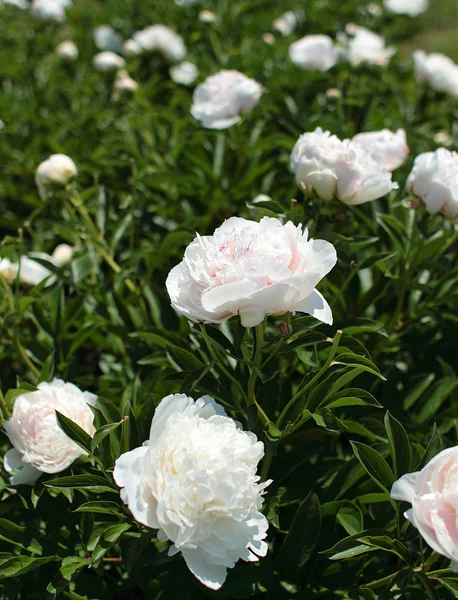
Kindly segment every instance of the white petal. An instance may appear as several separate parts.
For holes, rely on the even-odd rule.
[[[303,312],[312,316],[318,320],[332,326],[333,320],[331,309],[321,293],[314,289],[310,295],[296,305],[293,309],[294,311]]]
[[[245,309],[240,311],[240,317],[242,326],[248,328],[255,327],[264,321],[265,313],[263,309],[256,309]]]
[[[165,424],[170,415],[176,412],[180,413],[184,411],[186,407],[190,406],[194,403],[193,399],[183,394],[172,394],[165,397],[156,408],[152,422],[150,432],[150,443],[153,444],[157,440],[164,430]]]
[[[186,549],[182,549],[182,553],[186,563],[191,572],[202,584],[211,589],[216,590],[220,589],[224,583],[227,575],[227,570],[225,566],[212,564],[199,549],[194,550]]]
[[[11,485],[33,485],[41,475],[43,473],[33,466],[22,463],[22,454],[14,448],[12,448],[6,452],[4,458],[4,467],[7,472],[10,473],[19,469],[19,471],[10,477]]]
[[[415,497],[415,485],[419,475],[420,475],[420,472],[416,472],[410,473],[404,475],[393,484],[391,491],[391,497],[396,500],[408,502],[412,504]]]
[[[213,288],[202,295],[202,305],[205,310],[210,312],[219,311],[229,312],[233,303],[239,301],[255,291],[257,287],[254,282],[247,280],[241,280]]]

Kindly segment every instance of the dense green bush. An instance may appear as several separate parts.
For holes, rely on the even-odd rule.
[[[402,475],[417,470],[443,449],[457,443],[458,240],[455,225],[412,205],[404,186],[416,155],[441,147],[436,134],[456,135],[457,100],[419,86],[413,74],[410,50],[414,36],[428,34],[429,18],[371,14],[356,0],[313,0],[296,4],[287,0],[221,0],[183,9],[171,1],[153,2],[76,0],[64,25],[44,23],[7,4],[1,11],[0,165],[0,256],[14,261],[31,251],[50,252],[61,242],[76,247],[72,262],[63,268],[43,263],[56,274],[53,285],[28,286],[0,275],[1,404],[4,421],[19,394],[57,376],[99,396],[94,423],[100,433],[93,443],[63,415],[58,422],[88,452],[63,473],[42,476],[34,486],[12,486],[4,469],[0,481],[0,597],[10,600],[64,597],[73,600],[201,598],[441,599],[458,597],[458,579],[449,568],[449,560],[432,551],[402,514],[409,507],[390,498],[391,485]],[[181,392],[197,398],[207,393],[266,444],[266,454],[260,466],[261,477],[274,479],[266,493],[263,511],[270,522],[267,557],[251,564],[239,561],[217,593],[199,584],[187,570],[181,555],[167,557],[168,543],[156,539],[156,531],[138,524],[122,501],[112,476],[114,460],[147,439],[154,410],[164,396]],[[338,264],[318,286],[334,311],[332,327],[299,313],[267,318],[261,329],[244,329],[236,317],[219,326],[191,324],[171,308],[164,282],[197,232],[207,236],[233,215],[258,220],[266,215],[306,226],[313,237],[331,242],[337,250]],[[244,121],[224,131],[207,130],[191,117],[192,89],[173,83],[161,55],[131,58],[126,66],[140,88],[133,97],[112,101],[113,77],[94,72],[92,28],[103,23],[112,23],[126,39],[150,23],[164,23],[180,33],[200,71],[199,82],[223,68],[236,69],[262,83],[267,92]],[[411,152],[407,162],[392,175],[400,188],[384,198],[358,206],[321,201],[300,191],[289,169],[289,156],[298,136],[319,126],[345,139],[361,131],[405,128]],[[379,32],[400,49],[386,69],[340,63],[326,73],[302,71],[287,58],[290,42],[309,33],[336,35],[351,21]],[[56,152],[70,155],[79,168],[76,183],[42,200],[33,181],[37,165]],[[269,45],[262,39],[276,17],[291,8],[299,15],[296,32]],[[78,62],[62,65],[54,49],[64,39],[74,39],[81,53]],[[197,17],[202,7],[216,11],[217,23],[203,23]],[[2,455],[11,446],[7,436],[1,434]],[[268,194],[270,201],[252,204],[258,194]],[[336,98],[325,94],[331,87],[341,92]],[[257,400],[246,404],[247,389]]]

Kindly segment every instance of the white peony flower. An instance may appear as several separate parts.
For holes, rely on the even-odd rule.
[[[407,502],[413,506],[403,514],[419,532],[428,545],[435,551],[451,560],[451,567],[453,571],[458,572],[458,447],[454,447],[443,450],[432,459],[421,471],[405,474],[394,483],[391,492],[391,497],[396,500]]]
[[[79,56],[79,52],[77,47],[75,43],[71,40],[67,40],[59,44],[56,48],[56,53],[59,59],[60,59],[64,62],[73,62],[77,60]]]
[[[11,473],[22,466],[21,471],[10,478],[13,484],[33,484],[43,472],[51,474],[60,472],[67,468],[80,456],[85,452],[61,430],[57,422],[55,411],[62,413],[80,426],[91,436],[96,432],[93,423],[94,416],[88,404],[95,404],[97,397],[93,394],[82,391],[72,383],[66,383],[58,378],[49,383],[43,382],[39,384],[36,391],[24,393],[15,399],[13,413],[10,419],[4,423],[4,428],[14,447],[5,454],[4,461],[5,469]]]
[[[429,3],[428,0],[384,0],[384,7],[390,12],[397,14],[405,14],[413,17],[427,11],[429,7]]]
[[[54,187],[64,187],[78,174],[77,167],[71,158],[63,154],[54,154],[38,166],[35,175],[35,180],[41,198],[45,199],[49,191]]]
[[[194,118],[200,121],[204,127],[212,129],[225,129],[240,121],[242,115],[248,113],[258,102],[263,92],[262,85],[235,70],[223,70],[209,77],[195,89],[193,97],[193,104],[191,108],[191,113]]]
[[[274,30],[279,32],[284,36],[288,36],[295,31],[297,24],[297,17],[293,11],[286,11],[282,16],[278,18],[273,22],[272,26]]]
[[[105,73],[112,72],[122,69],[125,65],[125,61],[122,57],[115,53],[111,51],[104,51],[95,55],[92,62],[94,68],[99,72]]]
[[[203,23],[215,23],[217,20],[217,15],[213,12],[208,10],[204,10],[200,12],[198,16],[199,20]]]
[[[274,35],[272,33],[268,32],[267,32],[263,34],[262,38],[263,40],[266,44],[271,46],[275,44],[276,43],[276,39]]]
[[[361,204],[384,196],[397,187],[392,181],[390,173],[382,168],[372,156],[369,150],[361,144],[348,139],[342,140],[318,127],[314,132],[306,133],[300,136],[293,149],[290,162],[291,170],[295,173],[297,183],[309,192],[315,191],[323,200],[330,200],[336,198],[346,204],[352,205]]]
[[[413,53],[414,67],[417,80],[420,83],[427,83],[433,90],[443,93],[447,93],[458,98],[458,66],[451,58],[439,53],[432,53],[428,55],[423,50],[418,50]]]
[[[340,50],[334,46],[332,39],[325,35],[308,35],[291,44],[289,48],[289,55],[292,62],[303,69],[308,70],[315,70],[325,72],[332,68],[337,62],[340,54]]]
[[[423,153],[416,157],[413,167],[406,184],[410,194],[424,202],[427,211],[432,214],[441,213],[452,218],[458,217],[458,153],[450,151],[445,148],[440,148],[434,152]]]
[[[72,5],[71,1],[61,0],[33,0],[30,11],[32,15],[39,20],[48,21],[64,22],[66,18],[66,8]]]
[[[116,53],[120,52],[123,46],[123,38],[111,25],[102,25],[95,28],[93,32],[93,36],[94,42],[97,48],[102,51],[111,51]]]
[[[199,74],[198,69],[196,65],[190,62],[185,61],[177,65],[173,66],[169,69],[169,73],[172,80],[176,83],[184,85],[191,85],[195,81]]]
[[[284,225],[276,218],[263,217],[260,223],[232,216],[210,236],[198,236],[186,249],[183,261],[171,270],[166,281],[166,286],[174,309],[193,321],[208,323],[222,322],[238,314],[244,327],[253,327],[261,323],[266,315],[280,315],[290,311],[304,312],[328,324],[333,323],[331,310],[323,296],[314,288],[319,282],[335,265],[337,259],[334,245],[322,240],[308,240],[308,231],[289,222]]]
[[[27,255],[21,257],[19,263],[14,263],[5,258],[0,260],[0,273],[9,281],[13,281],[19,274],[19,280],[28,285],[38,285],[46,279],[45,287],[52,285],[57,279],[50,270],[35,260],[36,258],[46,261],[55,266],[59,267],[69,263],[73,253],[73,248],[66,244],[60,244],[55,249],[52,255],[42,252],[31,252]]]
[[[127,71],[123,69],[119,71],[113,87],[114,91],[113,99],[116,100],[119,98],[119,95],[125,95],[134,94],[138,89],[138,83],[133,79],[129,75]]]
[[[4,0],[2,1],[6,4],[11,5],[23,10],[27,9],[29,6],[27,0]],[[0,2],[0,9],[1,7],[2,6]]]
[[[407,158],[410,151],[407,145],[406,134],[404,129],[398,129],[395,133],[387,129],[384,129],[380,131],[361,133],[354,136],[351,141],[363,144],[370,152],[375,161],[384,169],[391,172],[401,166]]]
[[[138,522],[158,530],[158,539],[172,541],[169,556],[181,551],[186,564],[194,576],[206,586],[215,590],[222,586],[226,578],[228,568],[232,568],[240,558],[248,562],[255,561],[267,554],[267,545],[264,541],[268,527],[267,519],[259,511],[262,505],[264,490],[272,481],[260,483],[256,472],[258,463],[264,455],[264,446],[253,433],[243,431],[241,425],[226,415],[225,410],[207,395],[195,401],[183,394],[174,394],[164,398],[156,409],[151,425],[150,438],[140,447],[124,454],[116,461],[113,476],[118,486],[122,487],[121,496]]]
[[[169,28],[160,24],[156,24],[148,27],[133,34],[133,39],[141,48],[143,52],[152,52],[159,51],[169,62],[179,62],[185,57],[187,50],[182,37]]]
[[[128,57],[133,57],[141,54],[143,50],[139,43],[132,39],[130,39],[123,43],[122,53]]]
[[[74,250],[72,246],[67,244],[63,243],[56,246],[52,254],[52,257],[56,262],[59,266],[65,265],[70,263],[72,259]]]
[[[387,66],[391,58],[396,52],[395,47],[386,47],[385,40],[383,37],[363,27],[351,24],[345,28],[350,35],[350,37],[341,34],[340,39],[344,45],[344,55],[350,63],[356,66],[363,63],[372,65]]]

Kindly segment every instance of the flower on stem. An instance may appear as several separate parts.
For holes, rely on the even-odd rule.
[[[290,162],[291,170],[295,173],[297,182],[301,187],[309,192],[315,192],[326,201],[335,198],[346,204],[353,205],[361,204],[384,196],[397,187],[392,181],[390,172],[384,169],[375,159],[368,148],[358,142],[347,139],[342,140],[318,127],[314,132],[304,133],[297,141],[292,152]]]
[[[341,52],[333,43],[332,39],[326,35],[308,35],[292,43],[289,49],[289,55],[292,62],[298,66],[305,70],[313,70],[325,72],[332,68],[337,62]]]
[[[226,578],[228,568],[232,568],[239,559],[252,562],[267,554],[267,544],[263,541],[267,534],[268,522],[259,511],[262,506],[264,490],[272,481],[260,482],[256,472],[258,463],[264,455],[264,446],[253,433],[243,431],[241,425],[226,415],[225,410],[207,395],[195,401],[183,394],[174,394],[164,398],[156,409],[151,425],[150,438],[142,446],[124,454],[116,461],[113,475],[117,485],[121,487],[121,497],[139,523],[158,530],[158,539],[172,541],[169,556],[181,551],[186,564],[195,577],[206,586],[215,590],[222,586]]]
[[[339,41],[342,42],[344,55],[349,62],[355,66],[362,64],[375,65],[383,67],[387,66],[391,58],[396,52],[395,47],[386,47],[385,39],[381,36],[363,27],[351,23],[346,26],[346,34],[339,35]]]
[[[387,129],[378,131],[359,133],[352,138],[352,141],[363,144],[370,152],[375,161],[384,169],[391,172],[400,167],[406,160],[410,151],[407,145],[406,134],[404,129],[398,129],[395,133]]]
[[[458,153],[444,148],[440,148],[433,152],[426,152],[417,156],[407,182],[407,189],[413,197],[422,200],[430,214],[442,213],[448,217],[458,218]]]
[[[422,537],[431,548],[452,561],[451,569],[458,572],[458,527],[457,522],[458,510],[458,446],[441,451],[421,471],[406,474],[396,481],[391,490],[391,495],[393,499],[410,503],[412,507],[403,514],[417,529]]]
[[[220,323],[238,314],[244,327],[253,327],[261,323],[266,315],[279,315],[289,312],[305,312],[328,324],[332,323],[332,311],[324,298],[314,287],[335,265],[337,258],[334,246],[323,240],[308,240],[308,230],[289,222],[284,225],[276,218],[263,217],[260,223],[232,216],[210,236],[199,236],[187,247],[183,261],[169,272],[166,286],[174,308],[191,320],[204,323]]]
[[[157,24],[148,27],[140,31],[135,32],[132,38],[138,45],[143,53],[159,52],[163,55],[165,59],[171,62],[179,62],[186,56],[187,50],[183,40],[181,36],[166,26],[161,24]]]
[[[78,172],[77,168],[73,160],[65,154],[53,154],[45,161],[38,166],[35,175],[35,180],[39,193],[40,197],[44,200],[53,189],[66,186],[73,179],[77,176]]]
[[[31,252],[26,256],[22,256],[18,262],[11,262],[8,258],[0,259],[0,272],[8,281],[12,281],[19,275],[20,281],[28,285],[38,285],[46,280],[45,288],[55,283],[56,279],[51,270],[34,259],[44,260],[57,267],[70,263],[73,253],[73,248],[66,244],[61,244],[56,247],[52,255],[42,252]]]
[[[99,72],[104,73],[109,73],[117,71],[125,66],[125,61],[122,57],[115,53],[111,51],[104,51],[95,55],[92,62],[94,69]]]
[[[79,52],[77,47],[75,43],[70,40],[66,40],[59,44],[56,48],[56,53],[59,59],[63,62],[73,62],[77,60],[79,56]]]
[[[243,115],[251,111],[258,102],[263,92],[262,85],[235,70],[223,70],[218,73],[209,77],[195,89],[192,102],[191,113],[194,118],[200,121],[205,128],[214,129],[225,129],[240,121]]]
[[[97,398],[94,394],[81,390],[72,383],[67,383],[57,378],[49,383],[43,382],[38,384],[36,391],[26,392],[15,399],[12,416],[4,424],[4,428],[14,447],[7,452],[4,459],[5,469],[12,474],[11,481],[13,485],[24,484],[34,484],[42,472],[52,474],[65,470],[80,456],[85,452],[59,428],[56,416],[56,410],[72,420],[91,436],[96,432],[93,424],[94,416],[89,406],[96,404]]]
[[[422,84],[426,83],[435,91],[442,93],[446,93],[458,99],[458,66],[452,59],[441,53],[435,53],[427,54],[421,50],[416,50],[413,55],[415,73],[417,81]]]

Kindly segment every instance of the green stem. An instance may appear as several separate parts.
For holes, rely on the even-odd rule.
[[[304,394],[306,390],[310,388],[327,370],[331,364],[335,356],[342,335],[342,331],[338,330],[335,335],[329,355],[325,363],[318,373],[303,387],[297,392],[284,408],[277,421],[276,425],[279,430],[287,414],[296,401]]]
[[[200,323],[200,329],[208,350],[212,358],[215,363],[228,379],[233,382],[238,389],[242,394],[243,398],[246,400],[247,397],[245,392],[237,380],[228,370],[224,365],[215,350],[208,335],[204,325]]]
[[[440,554],[434,551],[433,551],[426,561],[424,562],[423,566],[423,570],[427,573],[432,565],[442,556]]]
[[[262,355],[262,351],[264,343],[264,322],[255,327],[255,351],[248,384],[248,391],[247,404],[250,405],[256,403],[255,391],[255,387],[258,375],[258,371],[261,369]]]
[[[262,364],[261,368],[263,369],[277,353],[283,344],[286,338],[285,337],[281,337],[276,343],[266,359],[262,362]]]
[[[10,413],[7,406],[6,401],[2,392],[0,388],[0,407],[3,417],[3,421],[7,421],[10,417]]]
[[[273,456],[269,449],[266,447],[265,457],[264,460],[262,464],[261,477],[261,481],[266,481],[273,458]]]
[[[21,344],[17,335],[13,335],[12,338],[16,347],[25,363],[33,373],[38,380],[40,376],[40,372],[27,355],[26,351]]]

